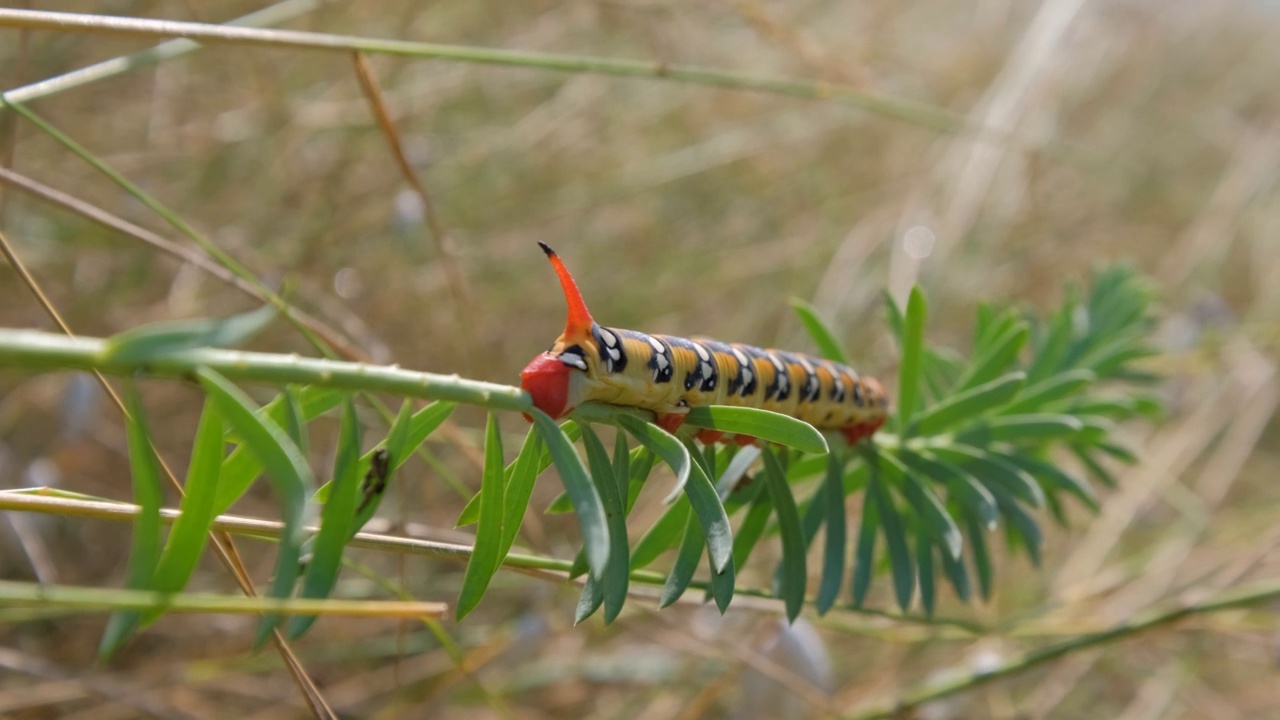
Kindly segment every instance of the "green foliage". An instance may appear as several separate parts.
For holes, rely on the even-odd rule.
[[[675,549],[659,600],[663,607],[679,600],[694,583],[704,554],[708,559],[707,594],[723,612],[735,592],[736,573],[775,531],[782,547],[774,591],[792,620],[802,611],[810,586],[808,549],[825,527],[815,604],[820,614],[836,606],[848,577],[848,607],[863,607],[879,570],[887,566],[896,603],[904,612],[915,603],[928,615],[937,607],[941,578],[961,601],[990,597],[995,572],[989,547],[991,532],[1003,527],[1007,545],[1038,564],[1044,539],[1037,516],[1046,507],[1059,522],[1067,522],[1067,495],[1096,512],[1100,501],[1089,479],[1114,485],[1108,463],[1135,459],[1112,439],[1113,424],[1156,411],[1153,401],[1131,388],[1152,378],[1134,365],[1148,350],[1150,291],[1126,268],[1097,272],[1087,292],[1070,291],[1063,306],[1044,319],[1010,309],[980,308],[969,357],[924,343],[927,307],[922,291],[913,289],[905,313],[888,301],[889,326],[902,347],[898,413],[885,431],[852,447],[793,418],[749,408],[695,408],[676,436],[638,418],[635,412],[584,407],[581,418],[559,423],[530,407],[533,423],[515,459],[507,464],[496,413],[489,414],[479,492],[461,512],[458,525],[476,524],[476,535],[455,613],[461,619],[475,608],[514,547],[537,478],[553,464],[566,490],[549,511],[574,511],[584,544],[573,569],[587,574],[575,618],[581,622],[603,606],[605,623],[618,618],[632,583],[654,575],[636,573]],[[173,594],[182,590],[205,547],[212,523],[264,473],[281,500],[283,525],[269,597],[324,598],[335,589],[345,545],[374,514],[393,474],[448,419],[456,403],[440,400],[415,411],[407,399],[382,440],[362,454],[355,397],[320,385],[291,385],[261,408],[219,372],[198,366],[194,373],[209,396],[198,428],[178,521],[161,550],[159,476],[140,404],[130,393],[129,442],[139,514],[127,578],[129,587]],[[260,311],[252,316],[131,331],[104,344],[113,362],[168,363],[199,339],[236,340],[269,317]],[[660,459],[677,478],[662,516],[630,547],[626,517]],[[332,480],[316,493],[306,454],[310,423],[340,407],[339,436]],[[102,640],[107,655],[161,610],[119,612]],[[695,427],[767,439],[763,453],[732,444],[698,448],[691,439]],[[811,307],[794,304],[824,355],[842,359],[845,353]],[[584,418],[611,420],[616,425],[612,453]],[[291,638],[304,633],[315,617],[298,616],[286,627]],[[265,640],[280,618],[268,614],[259,627],[258,642]],[[319,531],[308,539],[304,523],[319,514]],[[582,440],[586,463],[573,445]],[[736,534],[729,520],[740,514]]]

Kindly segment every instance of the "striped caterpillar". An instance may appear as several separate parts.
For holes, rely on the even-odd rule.
[[[561,418],[586,400],[652,410],[657,416],[659,425],[670,432],[679,427],[690,407],[712,405],[742,406],[765,409],[798,418],[820,429],[837,430],[853,444],[875,433],[886,421],[888,402],[882,386],[875,378],[862,377],[845,365],[803,354],[700,339],[695,340],[603,327],[594,321],[571,274],[556,253],[547,244],[539,243],[556,271],[569,308],[563,333],[547,351],[534,358],[521,373],[521,387],[532,395],[534,405],[552,417]],[[719,432],[703,429],[696,436],[704,443],[726,440]],[[741,444],[753,443],[752,437],[734,437]]]

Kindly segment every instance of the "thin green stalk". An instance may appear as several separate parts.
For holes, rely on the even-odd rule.
[[[21,103],[49,96],[123,74],[135,69],[146,67],[179,57],[200,49],[201,44],[185,39],[178,39],[164,42],[153,47],[127,55],[109,59],[28,85],[12,89],[3,94],[11,102]],[[230,20],[226,24],[231,26],[258,27],[273,26],[310,12],[333,0],[283,0],[283,1],[246,15]]]
[[[17,491],[0,491],[0,511],[36,512],[113,521],[132,522],[139,508],[129,503],[72,497],[59,491],[32,489]],[[411,554],[466,563],[471,558],[472,547],[465,545],[360,532],[348,543],[348,547]],[[985,629],[973,622],[961,619],[933,618],[838,605],[826,616],[829,621],[835,612],[878,617],[902,623],[932,627],[948,627],[963,631],[968,636],[985,633]],[[545,580],[551,572],[558,581],[566,578],[574,563],[568,560],[509,552],[500,564],[507,569],[528,572]],[[222,514],[213,521],[213,530],[273,541],[278,539],[283,523]],[[646,570],[632,570],[629,576],[633,583],[660,586],[667,582],[664,574]],[[778,602],[774,593],[765,590],[737,588],[734,595]],[[161,509],[161,523],[172,524],[179,512],[172,509]],[[693,581],[688,587],[705,591],[709,585],[705,581]],[[813,604],[813,598],[806,598],[806,604]],[[688,597],[690,603],[702,601]],[[633,590],[628,594],[641,595]]]
[[[531,406],[530,396],[519,388],[443,375],[411,371],[389,366],[379,366],[289,355],[222,350],[207,348],[181,351],[137,362],[112,359],[106,352],[109,343],[101,339],[66,336],[36,331],[0,329],[0,365],[40,369],[98,370],[106,374],[125,375],[143,374],[161,377],[193,378],[197,367],[208,367],[233,380],[266,382],[275,384],[296,383],[318,385],[343,389],[392,393],[420,398],[450,400],[494,409],[525,411]]]
[[[1189,617],[1264,605],[1280,598],[1280,583],[1272,583],[1228,592],[1203,602],[1184,604],[1174,608],[1156,611],[1143,618],[1122,623],[1108,630],[1081,635],[1028,653],[993,669],[943,682],[907,694],[891,705],[842,716],[848,720],[877,720],[907,716],[910,711],[927,703],[964,692],[982,685],[1006,678],[1076,652],[1128,639],[1141,633],[1171,625]]]
[[[0,605],[25,605],[90,612],[151,611],[232,614],[255,614],[259,613],[337,615],[352,617],[412,617],[423,616],[442,617],[447,610],[447,604],[436,602],[413,601],[306,599],[274,599],[257,596],[243,596],[200,593],[164,593],[152,591],[42,584],[0,580]]]
[[[875,94],[840,84],[738,73],[708,67],[630,60],[394,40],[288,30],[265,29],[164,20],[0,8],[0,27],[55,31],[109,33],[188,39],[206,43],[224,43],[270,47],[397,55],[519,67],[551,71],[651,78],[839,103],[946,133],[970,132],[997,139],[1007,139],[1007,133],[977,127],[964,118],[946,110],[915,101]]]

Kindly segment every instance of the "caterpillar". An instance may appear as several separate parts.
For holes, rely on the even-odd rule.
[[[534,406],[556,419],[564,416],[586,400],[647,409],[656,414],[659,426],[674,433],[691,407],[714,405],[742,406],[766,409],[800,419],[816,427],[840,432],[851,444],[873,435],[887,420],[888,400],[882,385],[872,377],[862,377],[846,365],[800,353],[701,339],[689,339],[600,326],[592,317],[574,279],[558,255],[548,245],[539,242],[557,275],[569,309],[563,332],[548,350],[534,358],[521,372],[521,387],[531,394]],[[753,437],[726,438],[717,431],[702,429],[696,437],[704,443],[732,440],[741,444],[753,444]]]

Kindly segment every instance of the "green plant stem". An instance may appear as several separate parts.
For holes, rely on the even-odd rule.
[[[847,720],[875,720],[911,716],[910,711],[927,703],[964,692],[982,685],[1006,678],[1076,652],[1128,639],[1141,633],[1173,624],[1190,617],[1263,605],[1280,598],[1280,582],[1261,585],[1225,592],[1209,600],[1185,603],[1173,608],[1154,611],[1144,617],[1119,624],[1109,629],[1082,635],[1029,652],[1021,657],[1007,662],[994,669],[938,683],[907,694],[894,704],[841,716]]]
[[[29,489],[16,491],[0,491],[0,511],[34,512],[113,521],[132,522],[138,513],[138,506],[127,503],[89,498],[47,489]],[[472,547],[465,545],[360,532],[348,543],[348,547],[411,554],[466,563],[471,556]],[[879,617],[896,622],[939,628],[953,628],[967,637],[986,632],[979,624],[960,619],[933,618],[837,605],[833,610],[855,615]],[[545,579],[549,576],[561,581],[567,578],[573,563],[569,560],[510,553],[500,561],[503,568],[527,573]],[[212,530],[273,541],[278,539],[283,523],[222,514],[213,521]],[[667,581],[664,574],[646,570],[633,570],[630,574],[631,582],[661,587]],[[747,588],[736,588],[735,596],[769,600],[769,609],[780,608],[781,602],[771,592]],[[161,523],[172,524],[179,512],[172,509],[161,509]],[[690,588],[705,590],[709,585],[704,581],[690,582]],[[701,601],[688,595],[682,602],[696,603]],[[812,598],[806,598],[806,604],[813,604]],[[314,532],[317,528],[309,527],[307,532]],[[633,590],[628,594],[643,595]]]
[[[971,132],[999,139],[1007,139],[1007,133],[977,128],[964,118],[946,110],[918,102],[875,94],[838,84],[730,72],[714,68],[647,61],[628,60],[359,37],[331,34],[125,17],[10,9],[0,9],[0,27],[68,32],[96,32],[187,39],[207,43],[225,43],[282,48],[374,53],[521,67],[553,71],[651,78],[839,103],[946,133]]]
[[[80,610],[92,612],[109,612],[121,610],[162,610],[166,612],[180,612],[230,614],[253,614],[266,613],[318,615],[339,615],[353,617],[442,617],[447,610],[445,603],[414,601],[388,601],[313,599],[303,600],[193,593],[168,594],[150,591],[40,584],[0,580],[0,605],[28,605],[65,610]]]
[[[178,39],[164,42],[156,46],[124,56],[113,58],[31,84],[13,89],[4,93],[4,98],[13,102],[21,103],[49,96],[123,74],[135,69],[149,66],[182,56],[199,49],[201,44],[185,39]],[[308,13],[333,0],[284,0],[275,4],[249,14],[227,21],[227,26],[260,27],[275,25]]]
[[[427,399],[439,399],[471,404],[493,409],[524,411],[532,405],[529,395],[519,388],[443,375],[411,371],[398,368],[279,354],[236,351],[207,348],[181,351],[138,362],[113,360],[107,353],[108,343],[101,339],[67,336],[37,331],[0,329],[0,365],[40,369],[97,370],[107,374],[192,378],[197,367],[206,366],[235,381],[309,384],[350,390],[387,392]]]

